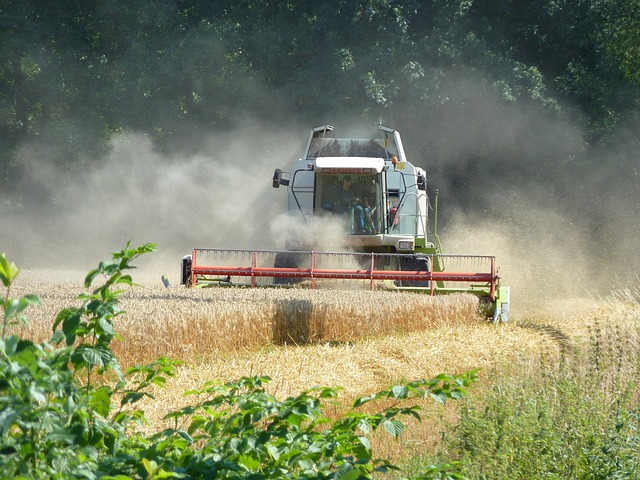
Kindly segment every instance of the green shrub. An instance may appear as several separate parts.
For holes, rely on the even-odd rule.
[[[6,295],[3,300],[3,335],[0,343],[0,468],[3,478],[94,478],[100,475],[100,461],[105,454],[113,454],[127,441],[126,428],[131,418],[142,418],[141,413],[115,410],[110,400],[116,395],[122,396],[122,406],[137,400],[148,383],[163,383],[163,375],[171,374],[171,362],[164,359],[149,366],[136,368],[123,375],[109,345],[115,334],[112,320],[122,312],[117,307],[119,291],[112,288],[117,285],[132,285],[131,277],[122,273],[131,267],[130,262],[140,255],[153,249],[151,244],[130,250],[128,245],[123,251],[115,253],[113,262],[102,263],[86,277],[85,287],[89,288],[98,275],[105,276],[105,282],[90,294],[80,294],[81,306],[63,310],[55,320],[51,341],[38,344],[14,335],[6,335],[11,326],[26,321],[23,310],[39,301],[33,295],[14,300],[10,295],[11,287],[20,270],[0,254],[0,279],[6,288]],[[137,371],[145,371],[148,377],[134,385],[129,385],[128,379]],[[106,372],[114,372],[116,380],[112,386],[106,381]]]

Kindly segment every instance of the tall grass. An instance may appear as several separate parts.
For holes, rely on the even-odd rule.
[[[640,406],[638,402],[640,398],[640,351],[637,346],[640,335],[640,306],[636,303],[621,309],[617,305],[608,317],[592,316],[584,326],[587,333],[583,339],[573,336],[571,344],[558,361],[551,361],[551,356],[541,355],[537,364],[528,369],[503,366],[491,372],[487,381],[487,388],[482,395],[474,395],[462,403],[456,421],[447,428],[439,454],[414,462],[422,468],[425,462],[459,462],[459,471],[468,478],[477,479],[509,478],[514,479],[530,478],[583,479],[640,478]]]

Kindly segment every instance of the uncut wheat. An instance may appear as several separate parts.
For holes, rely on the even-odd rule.
[[[127,289],[122,295],[121,307],[125,313],[116,318],[116,330],[123,339],[112,345],[122,363],[127,364],[149,361],[163,355],[184,359],[247,349],[251,350],[271,345],[300,345],[317,342],[347,342],[399,332],[412,332],[452,323],[480,323],[477,298],[467,295],[436,297],[419,294],[358,290],[252,289],[230,288],[196,289],[147,287]],[[31,322],[22,329],[23,334],[36,340],[49,338],[55,314],[64,308],[77,305],[78,286],[72,283],[60,284],[32,283],[14,290],[13,294],[35,293],[40,296],[42,305],[28,311]]]

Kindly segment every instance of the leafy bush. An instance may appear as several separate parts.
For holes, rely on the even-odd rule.
[[[323,415],[323,403],[337,397],[339,389],[322,387],[306,391],[295,397],[280,401],[265,391],[269,377],[256,376],[229,383],[209,382],[203,388],[186,393],[198,397],[197,403],[167,415],[174,427],[149,435],[139,433],[135,425],[146,420],[142,411],[134,409],[135,403],[149,394],[145,391],[150,384],[163,385],[174,372],[175,362],[163,357],[152,364],[132,367],[123,373],[109,345],[116,336],[114,320],[123,313],[118,306],[121,286],[133,286],[132,277],[125,273],[137,257],[155,249],[149,244],[132,249],[128,243],[125,249],[114,254],[112,262],[103,262],[85,278],[85,288],[90,289],[97,277],[105,280],[90,293],[79,294],[80,306],[64,309],[56,316],[50,341],[39,344],[8,333],[14,325],[26,321],[25,308],[39,303],[36,296],[12,299],[9,292],[20,270],[4,256],[0,255],[0,278],[7,291],[1,305],[4,312],[0,355],[0,473],[3,478],[34,479],[101,478],[107,480],[177,478],[320,478],[363,479],[398,468],[387,460],[374,457],[368,435],[381,427],[397,439],[405,427],[399,418],[408,416],[420,419],[419,406],[406,404],[408,399],[431,398],[439,402],[463,397],[466,388],[476,380],[476,372],[412,382],[357,399],[349,413],[332,421]],[[463,478],[451,472],[452,467],[444,464],[429,467],[416,478]],[[375,413],[362,413],[358,408],[373,402],[393,403]]]
[[[86,276],[85,287],[89,288],[98,275],[105,276],[105,282],[90,294],[80,294],[81,306],[63,310],[55,320],[51,341],[40,344],[6,333],[11,326],[25,321],[24,312],[27,306],[39,303],[33,295],[14,300],[10,295],[11,287],[20,270],[0,254],[0,279],[6,288],[6,295],[2,302],[4,312],[3,336],[0,340],[0,440],[0,470],[4,478],[94,478],[100,475],[100,464],[105,454],[114,454],[127,439],[126,426],[132,418],[141,418],[141,413],[113,409],[112,398],[122,397],[121,407],[141,398],[143,389],[151,383],[163,383],[164,376],[172,373],[170,361],[163,359],[149,366],[133,368],[124,376],[108,344],[115,336],[113,319],[122,313],[117,307],[119,291],[111,288],[117,285],[132,285],[131,277],[122,273],[131,267],[130,262],[143,253],[153,250],[152,244],[130,250],[128,245],[123,251],[115,253],[113,262],[102,263]],[[127,381],[135,374],[146,371],[146,377],[133,386]],[[114,372],[116,379],[113,385],[108,385],[106,372]]]

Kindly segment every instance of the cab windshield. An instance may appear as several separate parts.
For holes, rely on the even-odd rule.
[[[359,234],[380,234],[382,222],[382,199],[381,174],[360,174],[342,173],[340,174],[324,174],[316,176],[316,202],[315,209],[322,214],[332,214],[340,217],[346,233]]]

